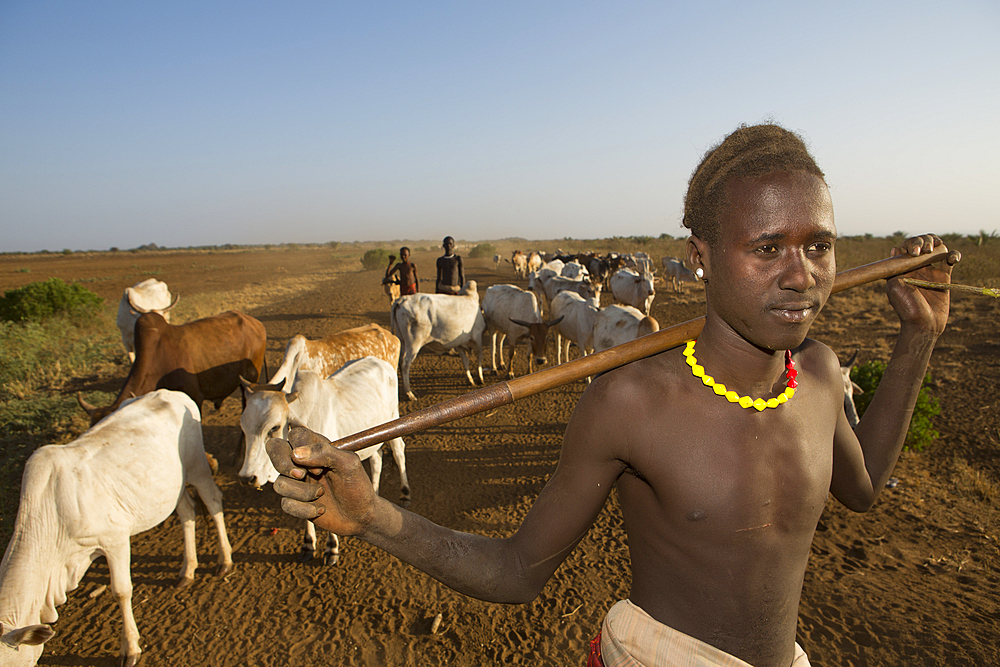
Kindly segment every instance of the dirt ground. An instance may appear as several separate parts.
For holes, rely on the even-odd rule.
[[[132,539],[134,606],[147,666],[262,665],[382,665],[585,664],[586,646],[612,602],[627,595],[630,585],[627,542],[614,494],[595,526],[533,603],[515,607],[469,600],[356,539],[343,539],[339,565],[295,562],[303,526],[280,511],[276,494],[242,487],[237,480],[240,402],[237,395],[203,416],[206,446],[222,463],[216,479],[223,491],[236,568],[224,581],[212,576],[216,546],[209,521],[198,517],[200,569],[194,586],[179,591],[172,587],[180,563],[181,537],[176,517]],[[897,487],[885,490],[871,513],[855,515],[830,499],[816,534],[802,597],[798,638],[815,666],[1000,665],[1000,560],[997,500],[1000,440],[1000,346],[997,335],[1000,308],[994,299],[955,295],[951,319],[932,360],[933,390],[943,410],[933,423],[942,436],[925,453],[904,453],[896,470]],[[288,338],[301,332],[311,339],[372,321],[388,327],[388,302],[379,285],[380,273],[362,271],[356,256],[338,258],[326,248],[271,252],[145,253],[5,257],[0,264],[5,287],[53,276],[80,281],[115,304],[125,287],[153,274],[180,296],[175,323],[236,307],[262,320],[268,331],[268,367],[276,369]],[[556,465],[564,425],[585,386],[582,382],[406,437],[407,466],[413,493],[412,510],[448,527],[494,536],[510,535]],[[121,618],[111,594],[88,596],[109,578],[104,560],[96,562],[64,606],[39,665],[116,665]],[[859,361],[887,358],[897,326],[879,286],[865,286],[833,297],[812,333],[845,357],[859,348]],[[400,404],[403,414],[467,392],[459,357],[420,355],[411,374],[418,402]],[[662,328],[703,314],[702,290],[689,286],[686,295],[659,290],[653,312]],[[467,259],[467,274],[479,283],[480,296],[491,283],[517,283],[509,264]],[[117,376],[85,378],[78,389],[116,391],[128,370],[123,363]],[[388,462],[382,476],[382,495],[395,500],[400,481],[396,467]],[[434,251],[422,249],[413,254],[424,280],[433,280]],[[429,630],[438,613],[443,619],[437,634]]]

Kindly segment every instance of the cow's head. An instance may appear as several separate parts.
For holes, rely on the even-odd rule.
[[[265,445],[270,438],[288,438],[290,412],[289,405],[298,398],[297,391],[287,394],[282,391],[284,382],[273,385],[251,383],[241,378],[245,390],[246,402],[240,421],[246,444],[244,460],[239,475],[241,482],[259,489],[269,482],[274,482],[279,475],[266,452]]]
[[[549,328],[556,325],[563,320],[563,315],[555,319],[544,322],[533,323],[511,318],[508,319],[513,323],[526,328],[529,332],[530,353],[537,364],[542,365],[547,364],[547,358],[545,352],[546,344],[546,340]]]

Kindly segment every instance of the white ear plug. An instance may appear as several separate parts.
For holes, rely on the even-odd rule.
[[[703,268],[699,267],[695,270],[695,274],[698,279],[703,280],[704,280],[704,272]]]

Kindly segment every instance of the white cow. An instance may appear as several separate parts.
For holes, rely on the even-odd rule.
[[[493,257],[493,262],[494,270],[498,270],[502,258],[500,254],[495,254]]]
[[[661,259],[663,267],[663,277],[666,283],[676,292],[684,292],[682,283],[688,282],[697,284],[698,280],[694,272],[687,268],[682,261],[673,257],[665,256]]]
[[[600,311],[595,320],[593,332],[593,343],[595,352],[599,352],[659,330],[659,324],[654,318],[644,315],[637,309],[630,306],[610,305]]]
[[[527,258],[521,250],[516,250],[512,252],[512,256],[510,262],[514,268],[515,276],[523,278],[527,276]]]
[[[398,364],[400,349],[400,342],[398,338],[376,324],[368,324],[332,334],[320,340],[310,340],[301,335],[296,335],[287,343],[283,361],[269,382],[271,384],[283,384],[286,389],[290,391],[299,370],[311,370],[326,378],[349,361],[367,356],[373,356],[383,359],[395,369]]]
[[[570,361],[569,350],[571,342],[576,344],[581,356],[585,356],[593,351],[593,331],[596,318],[599,312],[599,302],[585,299],[575,292],[563,291],[554,298],[551,307],[551,315],[555,318],[559,318],[559,323],[555,326],[557,334],[556,340],[558,349],[557,363],[563,363],[563,340],[565,337],[565,360]]]
[[[599,304],[602,287],[599,283],[595,284],[587,280],[575,280],[554,274],[544,269],[540,272],[529,274],[529,280],[528,287],[538,295],[540,301],[545,300],[551,315],[551,304],[556,295],[563,291],[572,291],[578,294],[586,300],[595,300]]]
[[[648,272],[639,273],[631,269],[623,268],[614,273],[611,277],[609,282],[614,299],[619,303],[628,305],[643,311],[647,316],[650,312],[651,306],[655,296],[655,291],[652,274]]]
[[[54,634],[47,624],[58,620],[56,609],[78,585],[92,561],[103,554],[108,562],[111,588],[122,611],[121,659],[125,665],[135,665],[141,654],[139,635],[131,605],[133,588],[130,573],[130,537],[160,524],[176,509],[183,529],[184,551],[178,586],[191,584],[198,564],[195,539],[195,505],[185,486],[193,484],[211,514],[218,533],[220,575],[224,576],[232,568],[231,549],[225,529],[220,491],[213,480],[204,449],[199,410],[193,400],[182,393],[163,389],[130,400],[70,444],[44,446],[35,451],[24,466],[19,508],[14,531],[0,567],[0,665],[34,665],[42,652],[42,643]]]
[[[526,268],[529,273],[531,272],[538,271],[542,267],[543,261],[541,255],[535,251],[531,251],[528,256],[527,261],[527,266]]]
[[[239,474],[240,480],[258,489],[277,480],[278,475],[265,449],[266,441],[271,438],[287,439],[290,426],[303,426],[333,441],[399,417],[397,377],[395,367],[381,359],[369,356],[350,362],[326,379],[313,371],[299,370],[290,393],[284,393],[281,386],[245,383],[247,404],[241,416],[241,427],[247,443],[245,457]],[[410,501],[403,440],[395,437],[389,445],[400,472],[401,482],[401,504],[408,505]],[[358,451],[359,458],[370,459],[373,490],[378,494],[382,465],[381,443]],[[301,562],[313,558],[316,547],[315,525],[306,521],[306,536],[303,543]],[[323,562],[336,563],[339,557],[339,539],[331,532]]]
[[[488,288],[482,302],[482,310],[486,325],[486,335],[491,339],[491,364],[493,372],[497,374],[496,354],[498,334],[500,353],[500,368],[507,368],[507,377],[514,377],[513,366],[518,343],[526,339],[529,343],[529,373],[533,372],[533,363],[543,365],[548,362],[544,352],[547,334],[550,327],[558,323],[558,320],[544,322],[536,296],[533,292],[523,290],[513,285],[495,285]],[[509,362],[505,363],[502,344],[507,337],[511,338]]]
[[[457,295],[435,294],[425,294],[405,295],[393,303],[391,314],[394,330],[401,340],[402,348],[401,366],[403,391],[408,400],[417,400],[410,387],[410,368],[418,353],[425,347],[438,354],[450,349],[458,349],[470,385],[475,385],[469,366],[468,353],[474,346],[477,356],[479,382],[483,385],[482,364],[482,339],[485,328],[485,321],[480,308],[476,282],[468,281]]]
[[[561,276],[574,280],[582,280],[589,279],[589,274],[587,270],[580,262],[574,260],[565,264],[560,273]]]
[[[117,317],[117,324],[122,336],[122,341],[131,362],[135,362],[134,329],[137,319],[146,312],[159,312],[168,323],[170,319],[169,311],[176,305],[179,295],[171,303],[171,295],[166,284],[156,279],[150,278],[125,289],[119,307]]]

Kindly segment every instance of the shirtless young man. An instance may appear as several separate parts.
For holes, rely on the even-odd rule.
[[[268,449],[282,477],[274,484],[286,512],[339,534],[356,535],[410,563],[458,591],[485,600],[507,603],[530,602],[592,525],[615,484],[619,491],[631,555],[632,585],[628,600],[615,604],[604,621],[599,645],[606,665],[673,664],[696,654],[714,664],[783,667],[809,664],[795,640],[798,604],[814,531],[830,492],[853,511],[869,510],[895,465],[935,342],[946,326],[949,304],[948,292],[920,290],[897,279],[887,281],[887,296],[902,322],[899,337],[878,391],[855,432],[843,411],[843,386],[836,354],[806,334],[830,294],[834,279],[836,231],[829,191],[819,170],[797,136],[775,126],[742,127],[709,152],[690,180],[684,223],[691,228],[687,257],[705,283],[708,317],[691,357],[724,389],[719,393],[695,375],[682,346],[601,375],[584,393],[568,425],[558,466],[514,536],[492,539],[442,528],[375,495],[356,455],[338,451],[307,430],[292,431],[290,442],[271,440]],[[946,262],[911,274],[925,280],[948,283],[957,252]],[[760,410],[727,400],[726,392],[767,400],[792,393],[791,399]],[[918,255],[942,243],[929,235],[908,239],[898,251]],[[785,350],[791,350],[797,387],[789,393]]]
[[[461,256],[454,254],[455,242],[451,235],[444,238],[442,246],[445,252],[443,256],[437,259],[436,293],[458,295],[465,283],[464,271]]]
[[[396,281],[400,286],[400,296],[416,294],[418,290],[419,283],[416,266],[409,261],[410,253],[410,249],[404,246],[400,248],[400,261],[386,271],[383,283]],[[398,278],[392,277],[398,273]]]

